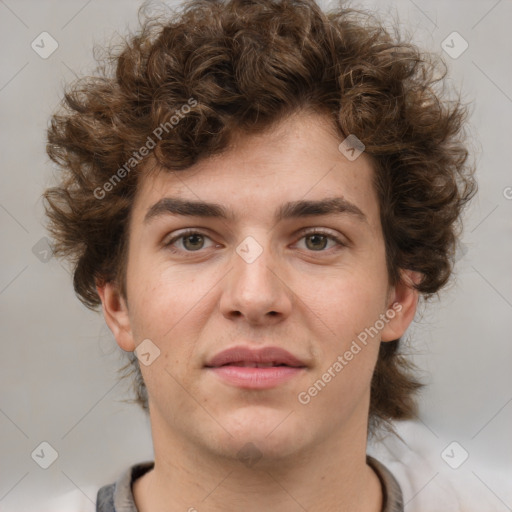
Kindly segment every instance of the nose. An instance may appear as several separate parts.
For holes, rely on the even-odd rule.
[[[245,238],[237,247],[232,256],[232,269],[223,281],[223,289],[219,307],[223,315],[229,319],[243,318],[249,323],[255,325],[267,325],[281,322],[290,315],[293,299],[291,290],[286,282],[288,278],[285,268],[279,260],[279,255],[272,251],[266,238],[262,235],[257,237],[250,236]]]

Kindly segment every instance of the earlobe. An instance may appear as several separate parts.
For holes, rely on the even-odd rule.
[[[421,273],[410,270],[402,270],[402,277],[399,283],[390,290],[388,306],[386,315],[389,320],[381,332],[381,342],[391,341],[401,338],[413,320],[416,312],[419,294],[417,290],[413,287],[413,283],[419,283],[422,277]]]
[[[135,350],[135,346],[132,333],[129,315],[126,302],[119,292],[116,285],[110,282],[99,285],[98,282],[96,288],[101,300],[104,317],[107,324],[114,336],[118,345],[124,350],[131,352]]]

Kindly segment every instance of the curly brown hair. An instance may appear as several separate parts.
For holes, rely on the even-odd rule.
[[[371,14],[342,5],[326,13],[312,0],[191,0],[168,15],[144,16],[140,28],[117,49],[109,47],[94,76],[80,79],[66,89],[61,111],[52,116],[47,145],[48,156],[62,169],[59,184],[44,191],[46,213],[50,220],[48,229],[55,239],[54,254],[68,258],[74,265],[74,288],[82,303],[94,310],[101,304],[95,285],[115,281],[126,299],[127,225],[138,181],[147,160],[153,157],[162,168],[178,172],[227,148],[233,133],[259,133],[291,114],[303,109],[326,113],[342,139],[353,133],[361,140],[374,164],[374,185],[378,194],[390,285],[399,283],[402,268],[418,271],[423,279],[413,285],[426,300],[447,284],[452,274],[456,244],[460,235],[462,209],[477,191],[473,165],[469,165],[465,122],[469,111],[458,95],[454,100],[445,95],[446,65],[439,55],[422,51],[394,29],[393,33]],[[372,381],[369,428],[396,419],[411,418],[415,413],[414,393],[421,387],[399,345],[400,339],[382,344]],[[147,410],[147,393],[136,357],[127,353],[135,384],[136,401]],[[139,158],[150,137],[155,145],[150,155]],[[179,123],[168,123],[172,115],[180,116]],[[193,103],[183,116],[178,109]]]

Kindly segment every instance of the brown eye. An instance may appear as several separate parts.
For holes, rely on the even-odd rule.
[[[164,245],[173,252],[184,252],[186,253],[197,252],[205,247],[205,240],[210,240],[210,237],[197,231],[189,230],[176,235]],[[177,245],[180,240],[181,244]]]
[[[204,244],[204,238],[202,235],[198,234],[192,234],[190,235],[182,236],[183,242],[183,246],[188,250],[192,250],[192,251],[196,250],[201,249]]]
[[[309,235],[305,237],[306,241],[311,241],[310,245],[306,242],[306,247],[307,245],[308,249],[315,250],[323,250],[327,246],[328,238],[325,236],[317,234],[312,234],[314,235]]]
[[[306,248],[310,251],[317,252],[330,252],[329,250],[325,250],[327,247],[330,240],[339,248],[348,246],[342,240],[333,234],[329,232],[319,230],[315,230],[303,234],[302,239],[306,240],[305,244]]]

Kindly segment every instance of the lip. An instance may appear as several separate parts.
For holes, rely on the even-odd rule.
[[[268,389],[284,383],[306,371],[306,364],[287,351],[279,347],[266,347],[259,349],[254,349],[244,346],[237,346],[225,350],[217,354],[204,367],[229,384],[246,389]],[[239,366],[235,364],[264,364],[274,363],[287,366],[256,367],[252,366]]]
[[[286,382],[305,371],[305,367],[292,367],[284,366],[264,368],[230,366],[228,365],[219,367],[209,367],[207,369],[227,383],[240,388],[249,389],[270,389]]]
[[[206,363],[205,367],[220,367],[224,365],[235,363],[256,363],[265,364],[272,363],[285,365],[289,367],[304,367],[307,365],[289,352],[279,347],[273,346],[269,346],[258,349],[254,349],[241,345],[222,350]]]

